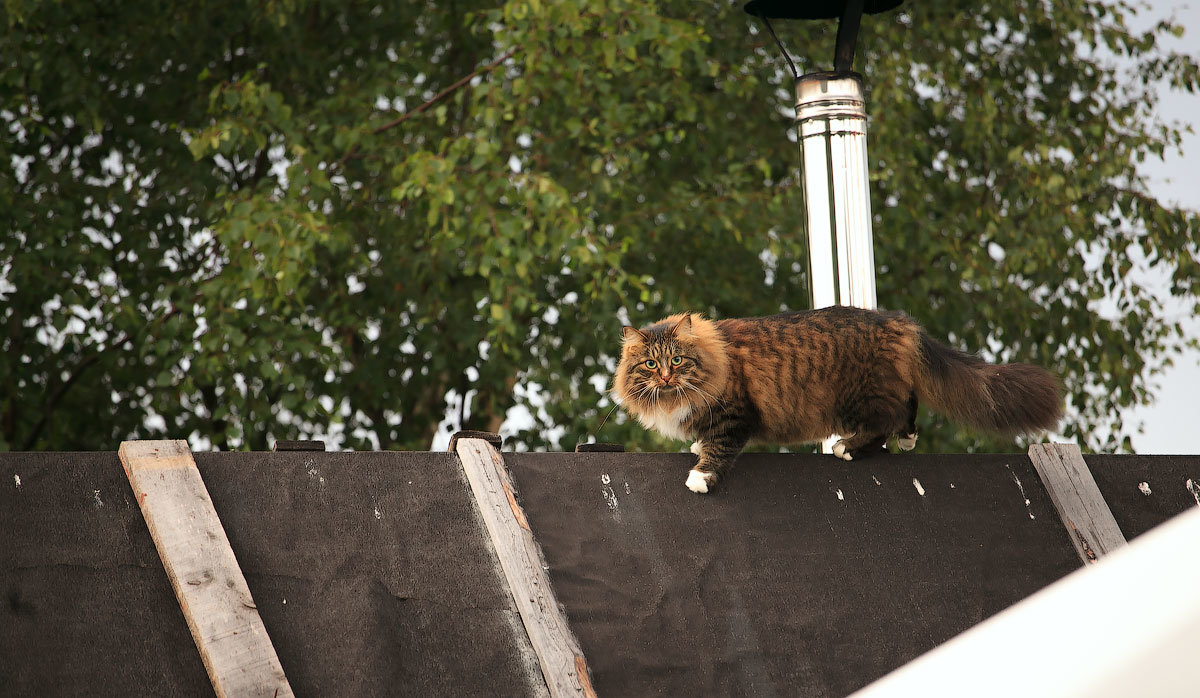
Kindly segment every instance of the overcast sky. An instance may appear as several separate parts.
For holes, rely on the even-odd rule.
[[[1196,393],[1200,390],[1200,353],[1192,352],[1175,360],[1177,365],[1161,378],[1156,403],[1151,407],[1134,410],[1130,416],[1145,423],[1145,433],[1132,438],[1135,448],[1139,453],[1200,453],[1200,435],[1197,428],[1200,424]],[[1148,162],[1142,170],[1151,180],[1151,190],[1158,198],[1175,203],[1195,211],[1200,211],[1200,178],[1195,173],[1200,162],[1200,135],[1195,133],[1186,135],[1182,155],[1170,152],[1162,162]],[[1200,56],[1200,0],[1149,0],[1150,9],[1133,24],[1137,28],[1145,27],[1173,13],[1186,30],[1182,39],[1169,38],[1163,43],[1165,48]],[[1159,112],[1167,119],[1190,123],[1194,130],[1200,130],[1200,94],[1173,94],[1164,90]],[[1190,323],[1192,337],[1200,333],[1200,321],[1193,317]],[[1191,311],[1180,306],[1175,312]]]

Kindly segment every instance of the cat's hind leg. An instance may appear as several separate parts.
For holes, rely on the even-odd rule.
[[[835,443],[832,450],[834,455],[845,460],[859,459],[879,454],[884,448],[889,437],[913,423],[916,405],[915,397],[910,394],[907,400],[899,397],[903,392],[889,390],[870,396],[854,405],[855,409],[842,420],[842,425],[854,428],[853,433],[844,437]]]
[[[910,396],[907,405],[908,414],[904,431],[897,435],[897,445],[901,451],[906,451],[912,450],[915,446],[917,441],[917,429],[916,425],[917,407],[917,400],[915,394]]]
[[[860,431],[847,437],[842,438],[833,445],[832,452],[834,456],[848,461],[865,458],[880,453],[886,443],[889,434],[874,434],[864,430]]]

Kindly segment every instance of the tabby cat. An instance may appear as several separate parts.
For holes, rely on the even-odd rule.
[[[1063,407],[1061,383],[1049,372],[1028,364],[994,365],[936,342],[916,322],[901,313],[836,306],[816,310],[784,313],[768,317],[711,321],[693,313],[674,315],[644,328],[624,327],[622,354],[611,391],[625,411],[645,425],[670,438],[696,440],[691,449],[700,457],[685,482],[693,492],[708,493],[750,441],[789,444],[821,441],[833,434],[843,435],[833,446],[833,455],[848,460],[879,453],[891,436],[897,435],[899,449],[912,450],[917,438],[915,421],[918,402],[973,427],[1005,436],[1050,429],[1058,423]]]

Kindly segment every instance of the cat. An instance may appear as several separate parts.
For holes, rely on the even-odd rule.
[[[1051,372],[1029,364],[995,365],[937,342],[904,313],[835,306],[755,318],[708,320],[695,313],[676,314],[643,328],[624,326],[621,356],[610,392],[624,410],[643,425],[673,439],[695,440],[692,449],[699,457],[684,483],[693,492],[706,493],[717,484],[749,441],[784,444],[820,442],[835,434],[843,435],[833,446],[833,455],[848,461],[880,452],[894,434],[902,451],[915,448],[917,402],[980,430],[1008,436],[1051,429],[1059,422],[1063,408],[1062,384]]]

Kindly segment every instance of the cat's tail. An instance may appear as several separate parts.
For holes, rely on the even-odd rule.
[[[915,388],[917,399],[937,411],[972,427],[1006,436],[1052,429],[1056,426],[1063,413],[1063,387],[1054,375],[1039,367],[1023,363],[995,365],[937,342],[922,331],[920,335],[921,360],[916,371]]]

